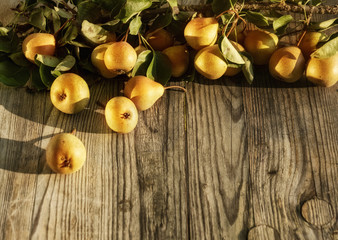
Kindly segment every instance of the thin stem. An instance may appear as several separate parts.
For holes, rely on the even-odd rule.
[[[163,88],[166,90],[169,89],[178,89],[183,90],[186,94],[187,90],[183,87],[179,86],[168,86]]]
[[[54,33],[54,37],[56,37],[59,32],[71,21],[75,19],[73,18],[69,18],[58,30]]]
[[[154,52],[155,51],[145,38],[141,35],[140,35],[144,45],[147,47],[147,46]]]
[[[129,26],[128,28],[125,35],[121,40],[122,41],[128,42],[127,41],[127,40],[129,32]]]
[[[75,135],[77,130],[76,129],[75,127],[71,132],[71,134]]]

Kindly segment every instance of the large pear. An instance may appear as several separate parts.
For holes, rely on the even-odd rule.
[[[111,42],[109,43],[101,44],[94,48],[91,55],[91,61],[92,63],[96,68],[100,74],[102,76],[105,78],[113,78],[118,75],[108,70],[104,62],[104,56],[107,49],[113,42]]]
[[[196,54],[194,61],[194,65],[196,70],[201,74],[207,78],[212,80],[217,79],[224,75],[227,69],[227,64],[220,50],[218,45],[212,45],[214,46],[209,46],[202,49]]]
[[[135,76],[127,81],[125,85],[124,91],[124,95],[133,101],[138,110],[143,111],[148,109],[163,95],[165,88],[160,83],[156,82],[155,81],[144,76]]]
[[[199,50],[205,47],[212,45],[216,42],[218,33],[218,29],[219,25],[217,19],[212,17],[207,17],[209,18],[195,18],[190,21],[186,26],[184,30],[184,35],[187,42],[190,46],[196,50]]]
[[[306,78],[313,83],[320,86],[326,87],[330,87],[336,84],[338,80],[338,51],[336,54],[331,57],[327,58],[311,58],[308,62],[306,70]]]
[[[34,63],[35,58],[36,54],[49,55],[54,55],[56,47],[56,43],[55,38],[52,34],[46,33],[34,33],[29,35],[24,39],[24,40],[22,44],[22,50],[26,58],[33,63]]]

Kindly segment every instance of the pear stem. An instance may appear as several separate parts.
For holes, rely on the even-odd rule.
[[[75,19],[72,17],[73,18],[69,18],[58,30],[54,33],[54,37],[56,37],[59,32],[71,21]]]
[[[71,132],[72,135],[75,135],[77,130],[76,129],[75,127]]]
[[[125,35],[121,40],[122,41],[128,42],[127,41],[127,40],[129,32],[129,26],[128,28]]]
[[[307,29],[310,23],[312,17],[313,9],[312,7],[310,10],[309,16],[307,18],[306,13],[304,8],[305,19],[306,17],[306,22],[304,28],[304,30],[300,38],[297,43],[297,47],[299,47],[300,44],[304,37],[307,32]]]
[[[169,89],[178,89],[182,90],[186,93],[187,92],[186,88],[179,86],[168,86],[163,88],[166,90]]]

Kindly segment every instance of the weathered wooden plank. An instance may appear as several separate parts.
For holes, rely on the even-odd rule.
[[[189,215],[190,235],[191,239],[245,239],[247,234],[248,214],[248,202],[249,198],[247,194],[249,175],[249,165],[247,153],[247,139],[243,108],[243,98],[240,83],[223,80],[212,81],[199,78],[197,81],[188,85],[187,106],[187,129],[189,185]]]

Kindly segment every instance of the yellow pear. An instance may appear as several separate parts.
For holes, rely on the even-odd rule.
[[[303,75],[305,68],[305,60],[301,51],[299,47],[293,46],[284,47],[279,49],[274,52],[270,58],[269,63],[269,71],[272,76],[276,79],[287,82],[294,82],[299,80]]]
[[[128,43],[124,41],[119,41],[121,42],[115,42],[108,46],[104,55],[104,62],[108,70],[118,75],[127,73],[132,70],[135,65],[137,58],[137,54],[134,48]]]
[[[310,58],[307,65],[306,70],[306,78],[311,82],[317,85],[325,87],[330,87],[336,84],[338,80],[338,51],[334,56],[327,58],[320,59],[318,58]]]
[[[79,170],[84,164],[86,160],[86,149],[81,140],[72,134],[68,133],[61,133],[52,137],[47,146],[46,151],[46,161],[48,165],[54,172],[63,174],[67,174],[75,172]]]
[[[279,41],[277,35],[274,34],[267,31],[259,30],[253,30],[248,32],[245,38],[244,42],[244,46],[247,52],[250,53],[253,58],[253,63],[257,65],[263,65],[268,64],[270,58],[273,52],[277,49],[278,41]]]
[[[154,50],[161,51],[173,45],[174,43],[174,39],[171,33],[166,30],[162,28],[159,28],[154,31],[146,33],[145,37],[147,41],[151,46]]]
[[[226,76],[234,76],[241,72],[241,67],[237,68],[236,68],[229,66],[228,65],[226,72],[223,74]],[[238,52],[242,52],[245,51],[244,47],[240,44],[236,42],[230,40],[230,41],[235,48]]]
[[[130,99],[132,101],[133,101],[138,110],[143,111],[148,109],[163,95],[165,88],[160,83],[156,82],[155,81],[144,76],[135,76],[127,81],[125,85],[124,91],[124,95]]]
[[[84,79],[78,75],[73,73],[65,73],[56,78],[53,83],[50,90],[50,98],[52,103],[56,108],[65,113],[70,114],[74,114],[79,112],[83,110],[87,105],[89,101],[90,95],[89,87]]]
[[[113,78],[118,75],[108,70],[104,62],[104,57],[106,50],[112,43],[112,42],[108,43],[102,44],[94,48],[91,55],[91,61],[92,63],[96,68],[99,71],[100,75],[104,77],[105,78]]]
[[[193,49],[198,50],[199,50],[205,47],[213,45],[216,42],[218,34],[218,29],[219,25],[217,19],[213,17],[210,17],[206,18],[195,18],[190,21],[186,26],[184,30],[184,35],[187,42]]]
[[[194,62],[195,69],[201,74],[205,77],[212,80],[217,79],[224,75],[227,69],[227,64],[217,44],[212,46],[209,46],[199,50],[195,57]]]
[[[121,133],[128,133],[132,131],[136,127],[138,120],[138,112],[136,107],[134,103],[129,99],[120,95],[119,97],[115,97],[109,100],[105,108],[105,118],[109,128],[116,132]]]
[[[34,61],[36,54],[46,55],[50,55],[50,56],[54,55],[56,47],[56,43],[55,38],[52,34],[46,33],[34,33],[29,35],[24,39],[24,40],[22,44],[22,50],[25,56],[30,62],[34,63]]]
[[[189,65],[189,53],[185,45],[176,45],[176,46],[172,46],[162,51],[165,55],[167,55],[171,63],[172,72],[172,76],[175,77],[179,77],[183,75],[187,70]]]
[[[299,47],[301,50],[305,59],[309,59],[311,54],[317,49],[317,44],[321,41],[324,36],[322,33],[318,32],[306,32],[306,33],[302,39],[299,44]]]

